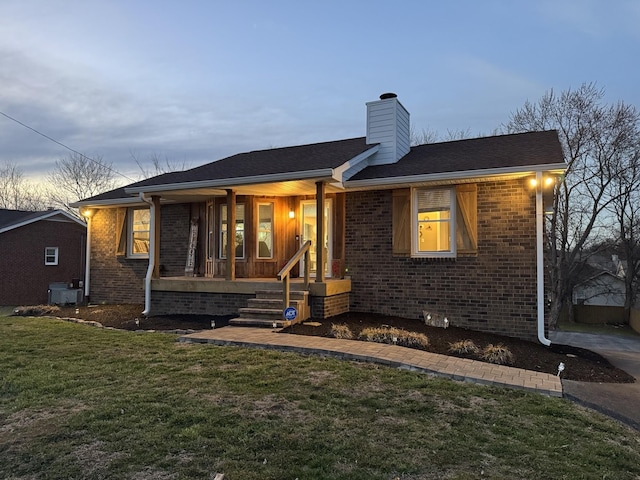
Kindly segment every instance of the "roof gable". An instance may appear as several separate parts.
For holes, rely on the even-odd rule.
[[[73,222],[86,227],[85,223],[79,219],[61,210],[35,211],[37,212],[1,209],[0,210],[0,233],[2,233],[36,222],[43,220],[51,219],[55,217],[60,217],[60,220],[68,222]]]

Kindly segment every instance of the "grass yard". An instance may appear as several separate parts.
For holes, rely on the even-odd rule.
[[[0,320],[0,479],[213,479],[216,473],[225,473],[225,480],[276,479],[407,479],[596,479],[638,479],[640,475],[640,433],[564,400],[511,390],[464,384],[384,367],[269,351],[177,343],[175,335],[138,333],[94,328],[51,319],[2,316]]]

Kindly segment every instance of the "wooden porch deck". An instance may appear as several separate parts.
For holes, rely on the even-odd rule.
[[[151,290],[156,291],[193,292],[239,294],[254,294],[259,290],[282,290],[282,282],[274,278],[236,278],[232,282],[220,277],[162,277],[151,280]],[[325,278],[323,282],[315,282],[312,277],[309,284],[309,292],[311,296],[326,297],[351,292],[351,278],[340,279]],[[303,290],[304,278],[291,278],[290,285],[292,290]]]

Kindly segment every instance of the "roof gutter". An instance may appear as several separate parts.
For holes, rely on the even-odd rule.
[[[140,199],[136,195],[135,197],[125,198],[119,198],[103,200],[91,201],[79,201],[71,203],[70,202],[70,206],[76,208],[86,207],[97,208],[109,208],[118,205],[125,205],[130,206],[141,205]]]
[[[430,174],[408,175],[404,176],[386,177],[358,180],[348,180],[343,183],[346,188],[374,187],[380,187],[423,182],[453,181],[476,177],[502,176],[509,175],[530,175],[537,172],[548,171],[553,171],[564,172],[566,169],[566,163],[556,163],[552,164],[544,164],[529,166],[507,167],[451,172],[445,172]]]
[[[148,197],[147,198],[143,192],[139,192],[139,196],[142,201],[150,205],[150,233],[149,260],[147,272],[145,278],[145,308],[141,315],[148,316],[151,309],[151,282],[153,273],[155,266],[155,251],[157,247],[155,243],[155,220],[156,216],[155,205],[152,199]]]
[[[543,183],[542,172],[536,172],[536,241],[537,263],[536,267],[537,275],[537,332],[540,343],[546,346],[551,346],[551,341],[545,337],[545,331],[544,290],[544,260],[543,237],[544,219],[543,198],[542,187]]]

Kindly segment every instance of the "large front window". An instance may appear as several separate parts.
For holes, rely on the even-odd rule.
[[[416,240],[415,250],[417,254],[446,253],[455,254],[455,244],[453,240],[456,225],[452,221],[451,211],[455,209],[455,197],[450,189],[431,189],[429,190],[416,190],[415,199],[418,234]]]
[[[474,255],[477,251],[477,186],[469,184],[450,188],[417,188],[412,191],[411,202],[412,211],[411,232],[411,255],[415,257],[454,257],[461,253]],[[399,252],[403,242],[403,204],[401,195],[397,195],[394,201],[394,252]]]
[[[258,217],[257,232],[258,236],[257,249],[257,258],[264,259],[268,259],[273,257],[273,203],[258,203]]]
[[[244,204],[236,204],[234,238],[234,246],[235,258],[244,258],[244,220],[245,214]],[[228,227],[227,204],[221,206],[221,216],[220,239],[220,258],[223,259],[227,257]]]

